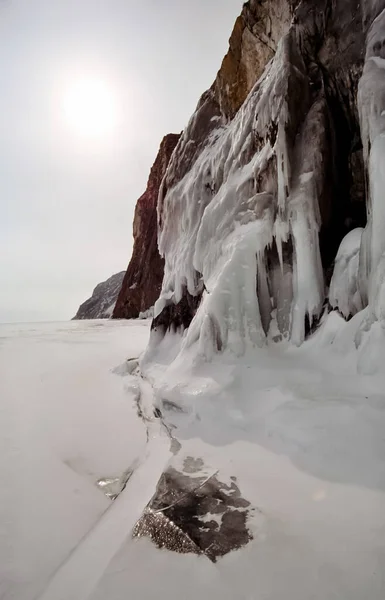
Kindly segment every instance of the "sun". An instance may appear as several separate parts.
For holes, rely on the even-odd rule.
[[[117,121],[117,105],[116,96],[111,86],[105,81],[101,79],[83,77],[71,83],[66,90],[63,97],[63,108],[65,119],[67,124],[76,134],[86,137],[103,137],[113,132],[116,127]]]

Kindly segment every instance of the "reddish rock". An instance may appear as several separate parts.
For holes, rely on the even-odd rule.
[[[116,304],[113,314],[113,318],[137,318],[140,312],[144,312],[153,306],[159,295],[162,283],[164,270],[164,260],[159,256],[157,241],[157,204],[160,185],[164,176],[172,154],[180,138],[180,134],[169,134],[162,140],[158,154],[150,174],[146,190],[137,202],[134,216],[133,229],[134,244],[132,257],[128,266]]]

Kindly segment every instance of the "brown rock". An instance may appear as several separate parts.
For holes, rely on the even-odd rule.
[[[289,25],[293,15],[293,9],[292,4],[286,0],[279,0],[275,2],[267,0],[261,2],[251,1],[245,4],[242,14],[238,17],[229,41],[229,50],[222,63],[221,68],[213,85],[213,89],[223,112],[227,118],[232,119],[241,106],[254,85],[262,74],[267,64],[273,57],[276,51],[278,42]]]
[[[158,154],[150,174],[146,190],[136,204],[133,227],[134,244],[132,257],[128,266],[113,314],[113,318],[137,318],[140,312],[144,312],[153,306],[159,295],[162,283],[164,267],[164,262],[159,255],[157,243],[157,203],[160,186],[172,154],[180,138],[180,134],[169,134],[162,140]]]

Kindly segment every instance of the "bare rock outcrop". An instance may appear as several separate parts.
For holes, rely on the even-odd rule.
[[[125,275],[113,314],[113,318],[137,318],[141,312],[145,312],[152,307],[159,296],[163,279],[164,263],[158,252],[157,237],[157,204],[159,189],[174,149],[180,137],[180,134],[169,134],[162,140],[158,154],[150,174],[146,190],[137,203],[134,216],[133,231],[134,242],[133,253]]]
[[[122,283],[125,273],[123,270],[122,272],[115,274],[105,281],[97,285],[93,291],[92,296],[80,306],[73,320],[90,319],[102,319],[111,317]]]

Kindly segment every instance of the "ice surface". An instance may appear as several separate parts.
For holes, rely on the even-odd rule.
[[[244,495],[258,510],[251,525],[254,541],[246,548],[221,559],[214,569],[192,556],[179,557],[164,551],[159,553],[145,540],[126,542],[111,564],[91,600],[119,599],[119,591],[131,584],[137,596],[150,599],[157,595],[151,583],[132,567],[144,561],[169,598],[207,596],[207,589],[213,599],[252,598],[259,600],[323,600],[329,597],[382,600],[385,590],[383,565],[385,558],[385,470],[383,461],[385,416],[385,374],[382,362],[385,351],[385,341],[375,326],[366,334],[358,351],[355,344],[356,333],[367,313],[361,310],[348,323],[336,311],[325,316],[318,331],[298,349],[285,342],[277,344],[270,341],[262,348],[248,349],[240,359],[228,350],[213,356],[209,364],[186,360],[189,352],[194,356],[194,348],[190,347],[176,361],[167,334],[157,349],[152,348],[151,360],[142,360],[142,369],[153,384],[158,406],[182,447],[175,459],[175,468],[179,469],[185,457],[202,458],[209,474],[219,469],[219,478],[235,476]],[[340,256],[357,247],[360,232],[354,232],[342,245]],[[193,575],[186,575],[187,563]]]
[[[111,371],[130,356],[139,356],[148,341],[149,322],[73,321],[69,323],[18,325],[0,325],[1,441],[0,472],[1,476],[0,511],[1,533],[0,596],[5,600],[34,600],[44,589],[51,575],[109,507],[111,503],[95,485],[101,477],[118,477],[141,455],[146,444],[146,430],[137,416],[133,392],[126,390],[130,377],[122,378]],[[49,600],[59,600],[53,596]]]
[[[251,598],[258,600],[323,600],[337,594],[339,598],[384,600],[385,473],[384,469],[385,383],[382,361],[385,350],[380,324],[365,334],[358,352],[355,346],[355,334],[366,313],[362,310],[347,323],[335,311],[325,318],[319,331],[298,349],[285,342],[247,350],[241,359],[227,350],[208,364],[185,360],[194,347],[185,348],[184,359],[174,360],[182,338],[170,333],[141,360],[142,376],[134,377],[131,368],[138,360],[130,360],[127,368],[114,368],[142,352],[147,340],[149,322],[90,322],[1,328],[1,375],[5,393],[1,400],[3,436],[2,471],[2,526],[9,544],[2,547],[2,597],[6,600],[121,600],[129,592],[131,597],[152,600],[161,594],[170,599],[208,597],[212,600]],[[170,458],[170,440],[161,433],[160,419],[154,417],[154,399],[180,448],[171,465],[178,469],[188,457],[205,466],[207,476],[218,471],[221,482],[236,476],[241,491],[256,509],[248,524],[255,539],[247,546],[222,558],[214,567],[207,558],[161,551],[145,539],[132,540],[131,529],[153,493],[158,480]],[[112,504],[94,484],[101,477],[113,477],[139,456],[140,460],[124,491]],[[148,441],[142,454],[145,432],[130,403],[139,392],[148,426]]]

